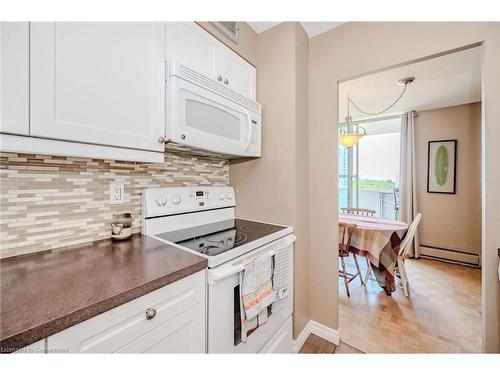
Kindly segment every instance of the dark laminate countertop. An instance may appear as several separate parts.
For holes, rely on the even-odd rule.
[[[4,259],[0,261],[1,294],[0,311],[0,349],[5,353],[28,345],[166,285],[197,272],[207,267],[207,260],[197,256],[168,245],[152,238],[136,234],[130,239],[122,241],[104,240],[77,246],[23,256]]]

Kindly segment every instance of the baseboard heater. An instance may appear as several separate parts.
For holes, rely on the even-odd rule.
[[[469,265],[480,266],[480,260],[479,255],[459,250],[443,248],[424,244],[420,244],[420,256],[424,258],[428,258],[462,264]]]

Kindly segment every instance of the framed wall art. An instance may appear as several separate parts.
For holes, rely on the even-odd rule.
[[[428,160],[427,183],[427,192],[431,193],[456,194],[456,164],[457,140],[437,140],[437,141],[428,141]]]

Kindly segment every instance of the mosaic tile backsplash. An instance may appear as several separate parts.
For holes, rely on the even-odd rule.
[[[110,237],[110,220],[113,213],[132,212],[134,232],[140,232],[141,218],[142,190],[148,187],[211,185],[229,185],[229,165],[226,160],[208,159],[166,153],[164,164],[147,164],[141,163],[52,156],[7,153],[1,152],[0,160],[0,258],[46,250]],[[124,183],[124,204],[109,204],[109,186],[110,182]]]

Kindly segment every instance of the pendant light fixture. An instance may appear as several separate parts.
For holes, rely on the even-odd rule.
[[[352,119],[350,115],[350,106],[349,108],[350,100],[348,95],[347,110],[347,115],[345,119],[345,124],[339,128],[339,142],[342,146],[347,148],[355,146],[359,141],[366,133],[365,129],[357,124],[353,124]]]
[[[339,127],[339,144],[348,148],[357,145],[359,141],[366,133],[365,129],[359,125],[353,122],[352,118],[350,115],[350,104],[352,104],[356,110],[365,115],[370,116],[375,116],[383,114],[389,110],[397,103],[398,103],[405,93],[408,85],[414,81],[416,77],[406,77],[399,80],[397,85],[403,86],[402,91],[396,100],[392,102],[389,106],[378,112],[368,112],[363,110],[351,100],[348,93],[347,102],[347,115],[345,118],[345,123]]]

